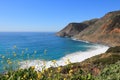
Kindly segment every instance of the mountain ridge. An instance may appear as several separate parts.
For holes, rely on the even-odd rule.
[[[88,21],[88,23],[85,23],[85,21],[81,23],[78,24],[78,25],[79,31],[78,29],[76,30],[72,28],[76,27],[74,25],[71,27],[71,31],[69,31],[70,25],[66,26],[64,29],[57,33],[57,35],[63,37],[67,36],[68,37],[72,37],[76,38],[80,40],[83,40],[96,43],[104,44],[110,46],[120,46],[120,10],[118,11],[113,11],[106,14],[102,17],[99,19],[93,19]],[[82,28],[83,26],[84,25],[79,25],[80,24],[84,24],[82,23],[86,24],[86,27]],[[60,35],[63,34],[65,35]],[[91,25],[90,23],[91,21]],[[66,33],[67,31],[67,35]],[[74,33],[76,34],[73,34]]]

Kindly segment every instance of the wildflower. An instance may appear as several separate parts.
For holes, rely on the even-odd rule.
[[[39,72],[38,74],[37,72],[37,77],[40,79],[42,76],[43,75]]]
[[[26,75],[22,76],[25,78],[26,78]]]
[[[64,63],[69,64],[71,63],[70,59],[66,59],[68,60]]]
[[[46,68],[45,71],[48,71],[48,68]]]
[[[67,75],[71,76],[73,72],[73,70],[69,70],[69,74]]]
[[[50,72],[52,73],[53,71],[51,68]]]
[[[34,70],[35,68],[35,66],[31,66],[31,69]]]
[[[6,78],[10,77],[8,76],[10,75],[5,75]]]
[[[51,77],[51,74],[49,72],[48,76]]]
[[[74,70],[69,70],[69,73],[72,73],[73,71]]]
[[[32,80],[32,79],[33,78],[29,79]]]
[[[46,71],[42,70],[42,74],[43,73]]]
[[[10,60],[8,63],[9,65],[13,63],[11,62]]]
[[[58,71],[56,72],[60,72],[61,71],[61,67],[58,67]]]
[[[53,64],[56,64],[56,60],[52,60]]]
[[[7,60],[8,65],[9,64],[11,64],[13,63],[9,60]]]
[[[67,80],[65,77],[64,80]]]

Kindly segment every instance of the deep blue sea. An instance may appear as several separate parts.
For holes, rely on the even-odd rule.
[[[0,66],[0,70],[2,71],[5,64],[5,60],[9,59],[13,61],[16,60],[22,61],[27,60],[35,60],[37,59],[49,61],[50,60],[57,60],[65,56],[66,55],[76,52],[80,51],[83,52],[88,50],[92,47],[89,47],[95,45],[91,43],[88,43],[80,41],[73,40],[69,38],[62,38],[55,35],[55,32],[1,32],[0,35],[0,62],[1,60]],[[5,56],[5,58],[2,57]]]

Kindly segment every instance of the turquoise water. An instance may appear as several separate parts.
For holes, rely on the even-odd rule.
[[[73,40],[69,38],[63,38],[56,36],[54,32],[4,32],[2,33],[1,31],[0,36],[0,62],[1,60],[0,67],[0,71],[2,71],[5,64],[5,60],[9,58],[13,61],[17,60],[21,60],[20,61],[32,59],[33,60],[37,59],[49,61],[50,60],[57,60],[65,56],[65,55],[73,53],[79,51],[86,51],[92,47],[89,47],[95,45],[91,43],[89,43],[78,41]],[[5,57],[3,60],[2,56],[6,56]]]

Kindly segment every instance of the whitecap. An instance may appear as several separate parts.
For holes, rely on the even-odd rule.
[[[82,52],[81,51],[69,54],[66,55],[60,59],[56,61],[56,65],[54,65],[52,61],[37,60],[27,60],[20,63],[20,68],[24,68],[22,69],[29,68],[31,66],[35,66],[35,69],[40,71],[44,68],[54,67],[63,66],[67,64],[65,62],[69,59],[70,62],[72,63],[81,62],[88,58],[89,58],[96,55],[104,53],[109,47],[108,46],[100,45],[96,44],[96,45],[90,47],[92,48],[86,51]]]

